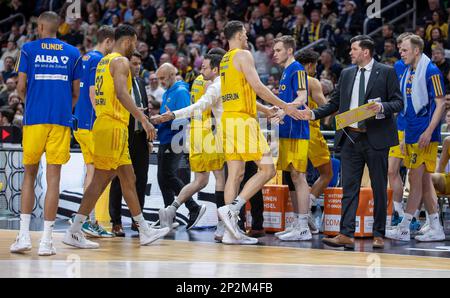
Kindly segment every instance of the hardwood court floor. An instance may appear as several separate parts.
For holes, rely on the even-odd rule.
[[[199,278],[210,277],[355,277],[450,277],[450,259],[446,258],[359,252],[354,252],[286,247],[264,246],[228,246],[216,243],[175,240],[160,240],[148,247],[139,247],[137,238],[122,238],[104,239],[100,241],[101,247],[96,250],[81,250],[69,247],[62,243],[63,233],[55,233],[54,240],[58,255],[50,257],[41,257],[37,255],[40,233],[32,232],[33,251],[23,254],[11,254],[8,249],[18,231],[0,229],[0,277],[155,277],[184,278],[195,277]]]

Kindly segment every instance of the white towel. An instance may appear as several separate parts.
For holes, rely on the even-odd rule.
[[[430,58],[423,54],[422,55],[416,69],[414,78],[412,82],[412,101],[416,116],[421,109],[429,103],[428,93],[427,88],[426,73],[428,66],[431,62]],[[411,70],[411,65],[409,65],[404,74],[401,82],[403,98],[404,98],[404,112],[406,113],[408,103],[405,90],[406,88],[406,82],[409,77]]]

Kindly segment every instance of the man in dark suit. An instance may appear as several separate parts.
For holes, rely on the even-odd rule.
[[[358,205],[361,180],[365,164],[368,166],[374,198],[374,218],[373,231],[374,235],[373,248],[383,248],[387,211],[387,187],[388,153],[390,147],[398,144],[398,136],[393,114],[403,110],[403,101],[395,71],[392,67],[376,62],[373,58],[375,44],[370,37],[358,35],[351,40],[351,49],[350,54],[353,66],[342,71],[337,87],[329,103],[315,110],[305,109],[302,113],[305,119],[320,119],[337,112],[342,113],[367,103],[371,99],[381,98],[381,102],[374,105],[371,109],[377,113],[377,117],[373,117],[350,126],[336,132],[335,141],[335,147],[341,147],[342,183],[343,188],[342,211],[340,225],[340,234],[333,238],[322,239],[325,244],[336,247],[354,248],[355,217]]]
[[[129,149],[133,167],[136,178],[136,189],[141,209],[143,210],[145,199],[145,192],[148,178],[149,160],[149,146],[145,132],[140,122],[137,121],[130,115],[128,130],[129,130]],[[144,81],[138,77],[142,62],[142,55],[138,52],[134,52],[130,62],[130,66],[133,79],[132,84],[132,95],[137,107],[143,111],[148,117],[148,99],[146,93]],[[122,226],[121,217],[122,193],[120,182],[117,176],[111,183],[109,209],[111,219],[113,226],[112,232],[117,236],[121,237],[125,236]],[[137,231],[137,226],[133,221],[132,230]]]

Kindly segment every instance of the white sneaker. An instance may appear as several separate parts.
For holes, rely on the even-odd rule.
[[[308,224],[310,231],[311,234],[319,234],[319,230],[312,215],[310,213],[308,216]]]
[[[168,207],[160,209],[159,212],[160,224],[161,228],[168,227],[173,228],[174,218],[175,220],[176,215],[176,211],[174,207],[172,206],[168,206]]]
[[[177,229],[175,228],[179,227],[179,223],[175,221],[175,222],[172,223],[171,228],[173,229]]]
[[[444,231],[442,227],[439,227],[439,229],[434,229],[430,227],[426,232],[425,234],[416,236],[415,238],[417,241],[426,242],[444,241],[446,238]]]
[[[99,248],[99,244],[86,239],[84,235],[81,231],[79,232],[74,233],[69,230],[67,230],[64,237],[63,242],[64,244],[75,247],[83,249],[95,249]]]
[[[422,235],[426,235],[424,234],[428,233],[431,228],[432,227],[428,224],[430,223],[425,223],[417,233],[417,234]]]
[[[231,210],[229,206],[223,206],[218,209],[218,215],[220,219],[224,222],[226,229],[232,233],[235,238],[240,239],[241,235],[239,231],[238,222],[239,217],[238,214],[240,212],[236,212],[232,210]]]
[[[28,251],[30,251],[32,248],[30,235],[29,234],[19,235],[21,234],[17,235],[16,240],[10,247],[10,252],[13,253],[20,253]]]
[[[312,239],[312,235],[310,230],[308,226],[304,227],[298,226],[288,233],[279,236],[278,238],[283,241],[305,241],[310,240]]]
[[[294,228],[293,226],[289,226],[291,227],[287,227],[284,231],[277,232],[274,234],[277,238],[278,237],[284,234],[291,232]]]
[[[234,237],[232,233],[226,229],[225,228],[224,234],[222,239],[222,243],[232,245],[253,245],[258,243],[258,239],[250,237],[244,234],[240,234],[241,239]]]
[[[165,228],[157,229],[150,228],[146,229],[141,229],[139,234],[140,240],[140,245],[143,246],[148,245],[157,240],[164,237],[165,236],[169,233],[171,229],[168,227],[163,227]]]
[[[396,240],[409,242],[410,240],[410,231],[409,227],[404,228],[400,225],[398,225],[389,230],[386,230],[385,233],[385,237],[394,240]]]
[[[50,241],[47,241],[41,240],[38,253],[39,256],[49,256],[54,255],[56,254],[56,250],[53,245],[53,243],[50,239]]]
[[[158,220],[155,222],[151,223],[150,227],[153,228],[161,228],[160,223],[160,221]],[[175,229],[178,228],[180,224],[179,223],[175,221],[176,222],[173,222],[171,227],[173,228],[171,229]]]
[[[224,225],[223,221],[218,221],[217,227],[215,232],[214,235],[214,239],[217,241],[222,241],[224,235],[225,229],[225,223]]]

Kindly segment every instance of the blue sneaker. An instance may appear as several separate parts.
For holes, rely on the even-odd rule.
[[[82,225],[82,231],[89,236],[97,238],[110,238],[114,237],[114,234],[107,231],[101,226],[97,223],[98,222],[93,223],[88,220]]]

